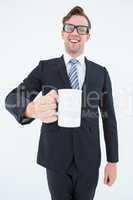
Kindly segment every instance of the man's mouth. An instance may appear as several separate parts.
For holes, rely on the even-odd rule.
[[[80,42],[80,40],[76,39],[71,39],[69,40],[71,43],[75,43],[75,44]]]

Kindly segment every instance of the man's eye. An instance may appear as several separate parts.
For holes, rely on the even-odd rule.
[[[68,25],[66,28],[69,30],[73,30],[73,26]]]
[[[78,29],[79,31],[84,33],[85,32],[87,31],[86,27],[78,27]]]

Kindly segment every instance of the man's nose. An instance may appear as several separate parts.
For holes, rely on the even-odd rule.
[[[74,32],[73,30],[72,34],[77,35],[79,35],[76,28],[74,28]]]

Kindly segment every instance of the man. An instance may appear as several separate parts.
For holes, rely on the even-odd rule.
[[[99,65],[87,59],[84,54],[84,49],[85,43],[89,40],[90,34],[91,24],[89,19],[81,7],[75,6],[63,19],[62,39],[64,40],[65,50],[64,55],[58,58],[40,61],[38,66],[27,76],[19,86],[10,92],[6,98],[6,107],[8,110],[16,119],[21,124],[28,124],[35,119],[40,119],[42,123],[37,160],[37,163],[45,167],[46,169],[48,184],[52,200],[91,200],[94,198],[95,190],[97,186],[101,159],[101,154],[99,136],[99,119],[98,108],[100,108],[103,124],[104,135],[106,147],[107,161],[105,168],[104,183],[110,186],[115,182],[117,172],[118,152],[118,146],[117,127],[113,103],[111,83],[109,75],[106,68]],[[82,100],[81,125],[79,128],[67,128],[58,126],[58,118],[56,114],[57,108],[58,89],[65,88],[72,88],[72,81],[69,75],[71,74],[73,66],[75,66],[75,73],[74,80],[79,85],[78,89],[82,89],[83,96]],[[35,98],[40,91],[42,91],[42,96],[35,99]],[[18,97],[20,97],[18,102]]]

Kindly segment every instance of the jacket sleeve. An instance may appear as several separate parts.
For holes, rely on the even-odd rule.
[[[99,105],[100,109],[102,118],[103,125],[104,137],[106,149],[107,161],[110,162],[118,162],[118,141],[117,124],[116,119],[113,102],[112,89],[111,81],[107,70],[108,69],[104,68],[104,78],[103,89],[101,97],[100,106]]]
[[[10,112],[21,125],[28,124],[34,120],[34,118],[28,118],[23,116],[23,114],[29,102],[31,102],[38,94],[41,90],[42,85],[41,80],[41,74],[42,76],[41,67],[41,61],[40,61],[37,67],[33,69],[33,70],[20,84],[7,95],[5,101],[5,105],[6,109]]]

